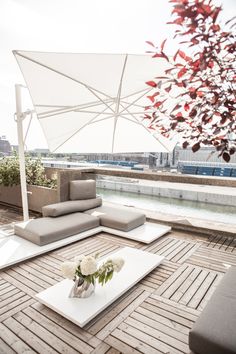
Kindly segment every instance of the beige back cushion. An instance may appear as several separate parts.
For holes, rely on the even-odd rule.
[[[75,181],[70,181],[70,200],[80,200],[91,199],[96,198],[96,182],[93,180],[73,180]]]

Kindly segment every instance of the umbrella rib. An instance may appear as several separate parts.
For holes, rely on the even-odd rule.
[[[80,81],[72,77],[57,70],[52,68],[51,67],[40,62],[25,55],[18,53],[20,52],[15,51],[14,55],[15,53],[23,58],[33,62],[34,63],[43,67],[60,75],[65,77],[82,85],[86,88],[97,98],[102,102],[110,109],[115,113],[105,102],[102,98],[101,99],[97,93],[98,93],[103,95],[110,99],[113,99],[110,96],[96,89],[91,87]]]
[[[127,109],[131,106],[138,101],[150,91],[153,89],[148,89],[148,90],[144,92],[144,93],[129,104],[127,104],[129,105],[125,107],[121,104],[123,108],[123,110],[119,113],[124,113],[122,112],[127,111],[129,114],[129,111]]]
[[[68,108],[63,109],[59,109],[52,111],[45,112],[43,113],[39,113],[38,116],[39,119],[49,118],[55,116],[66,113],[72,112],[87,112],[80,110],[81,105],[79,105],[77,106],[71,107],[67,109]],[[85,104],[83,108],[88,108],[92,107],[103,104],[101,103],[98,104],[90,105],[86,107]],[[89,113],[100,113],[98,112],[93,112],[87,111],[88,114]],[[113,101],[108,102],[108,103],[112,102],[113,104]],[[109,114],[111,113],[106,113]]]
[[[65,113],[72,111],[76,111],[78,112],[80,108],[89,108],[98,106],[104,103],[100,102],[90,102],[90,103],[73,106],[64,106],[64,108],[60,108],[55,110],[47,111],[40,113],[38,113],[38,118],[40,119],[49,118],[49,117]],[[110,100],[110,99],[105,102],[109,103],[114,101],[112,100]],[[47,106],[41,105],[34,105],[37,107],[42,106],[46,107]],[[58,106],[53,106],[56,107],[60,107]],[[92,112],[95,113],[97,112]]]
[[[136,121],[147,131],[148,131],[148,133],[152,135],[152,137],[160,143],[165,149],[166,150],[168,150],[166,146],[164,146],[166,145],[162,143],[155,135],[151,134],[151,133],[147,127],[145,125],[138,121],[138,120],[130,111],[130,114],[135,120]],[[123,117],[123,119],[126,119],[131,120],[127,118],[128,117]],[[128,110],[127,112],[129,113]]]
[[[119,108],[121,96],[121,92],[122,88],[123,78],[125,70],[128,57],[128,55],[126,54],[122,70],[119,87],[117,96],[115,112],[114,126],[113,130],[112,145],[112,154],[114,150],[115,135],[117,123],[119,112]]]
[[[78,129],[72,134],[63,142],[55,148],[52,152],[54,152],[58,149],[74,136],[84,128],[88,125],[93,123],[92,122],[98,117],[98,116],[104,113],[107,109],[106,107],[105,109],[94,117],[92,118],[86,123],[81,127]],[[113,118],[113,115],[112,116]]]
[[[102,121],[107,120],[114,117],[114,115],[110,115],[110,116],[99,119],[95,121],[90,122],[88,125],[90,125],[98,123]]]

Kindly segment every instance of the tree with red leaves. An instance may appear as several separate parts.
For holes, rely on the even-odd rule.
[[[236,72],[236,45],[233,18],[224,25],[229,27],[228,31],[223,30],[218,20],[218,16],[222,8],[214,5],[211,0],[170,0],[174,8],[172,12],[174,19],[170,23],[178,26],[175,32],[175,37],[180,37],[184,39],[178,44],[187,45],[187,54],[182,50],[178,50],[172,58],[164,50],[166,40],[162,42],[160,49],[151,42],[146,42],[156,49],[149,52],[153,54],[154,60],[165,59],[170,67],[165,70],[165,76],[156,78],[146,84],[155,88],[155,92],[147,98],[152,102],[146,109],[145,119],[150,119],[150,128],[158,131],[168,137],[173,130],[181,134],[183,141],[183,147],[192,146],[192,151],[196,152],[203,146],[213,146],[226,162],[230,162],[230,156],[236,152]]]

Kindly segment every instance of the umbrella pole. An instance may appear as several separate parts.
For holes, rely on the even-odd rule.
[[[22,112],[21,91],[22,85],[17,84],[15,85],[16,105],[16,114],[18,142],[20,171],[21,194],[22,198],[23,216],[24,221],[30,220],[29,219],[28,203],[27,194],[26,176],[25,167],[24,143],[23,132],[23,124],[24,116]]]

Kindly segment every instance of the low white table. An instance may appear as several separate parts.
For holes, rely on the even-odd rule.
[[[112,280],[102,287],[100,284],[96,284],[95,293],[88,298],[81,299],[79,298],[69,298],[68,296],[74,281],[66,279],[43,291],[36,295],[36,298],[42,303],[82,328],[86,324],[112,303],[159,265],[164,259],[164,257],[136,249],[135,248],[125,247],[101,260],[102,264],[107,258],[122,257],[125,261],[124,267],[119,273],[115,273]]]

